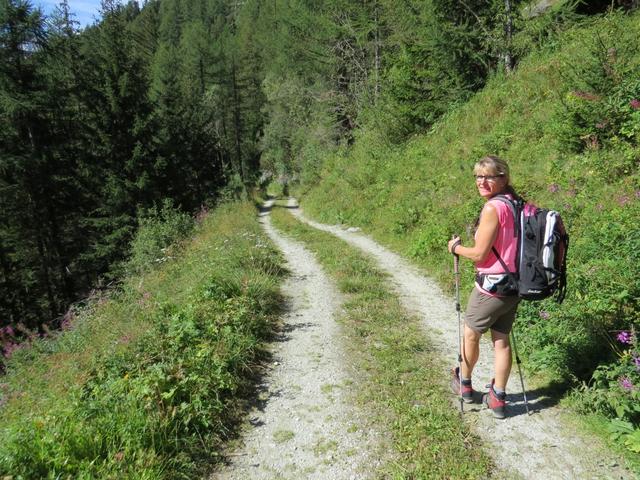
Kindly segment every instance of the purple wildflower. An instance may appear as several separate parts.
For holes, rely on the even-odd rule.
[[[633,99],[630,101],[630,105],[632,109],[636,110],[640,110],[640,100],[638,99]]]
[[[0,334],[6,335],[9,336],[15,336],[15,332],[11,326],[7,326],[2,329],[0,329]]]
[[[625,344],[631,344],[632,342],[632,336],[630,332],[628,331],[621,331],[616,337],[619,342]]]
[[[559,185],[558,185],[554,183],[549,185],[548,189],[550,193],[555,193],[559,191],[560,189]]]
[[[633,358],[633,362],[637,370],[640,371],[640,356],[634,356]]]
[[[635,197],[638,199],[640,199],[640,190],[636,190],[638,191],[635,191]]]
[[[18,350],[20,347],[20,345],[16,343],[10,342],[9,343],[5,343],[3,347],[4,351],[4,354],[5,358],[10,358],[14,351]]]
[[[628,391],[632,390],[634,386],[630,378],[626,376],[619,378],[619,383],[622,388]]]
[[[545,311],[540,311],[539,313],[539,317],[545,320],[549,319],[550,317],[550,316],[549,312]]]
[[[629,203],[630,201],[630,197],[627,195],[622,195],[617,198],[617,201],[620,206],[623,206]]]

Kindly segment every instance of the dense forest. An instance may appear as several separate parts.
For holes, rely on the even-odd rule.
[[[122,274],[121,262],[126,256],[138,220],[146,211],[170,199],[179,208],[192,213],[219,196],[237,195],[253,181],[258,169],[257,138],[262,124],[259,57],[252,54],[250,37],[240,46],[241,33],[235,24],[238,13],[231,2],[148,2],[142,10],[135,1],[125,5],[109,1],[102,4],[102,21],[79,32],[68,4],[63,2],[54,16],[47,18],[27,1],[3,0],[0,12],[1,56],[0,90],[2,102],[0,199],[2,214],[0,226],[0,316],[3,326],[20,323],[30,329],[52,321],[55,327],[72,301]]]

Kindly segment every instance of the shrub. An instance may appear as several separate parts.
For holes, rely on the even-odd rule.
[[[638,152],[628,151],[639,145],[640,123],[640,82],[637,75],[639,63],[634,41],[636,32],[627,30],[614,13],[592,28],[588,35],[576,35],[580,46],[561,58],[561,68],[564,73],[567,89],[562,99],[556,123],[556,133],[560,144],[570,152],[580,152],[608,147],[626,151],[622,162],[617,165],[609,165],[603,173],[605,176],[629,174],[636,169],[638,161]]]
[[[138,229],[131,245],[131,253],[127,269],[138,273],[146,271],[154,265],[165,262],[171,258],[170,247],[188,236],[194,228],[194,220],[187,214],[176,209],[170,200],[165,200],[161,208],[154,207],[140,216]]]
[[[640,453],[640,343],[637,333],[638,324],[627,330],[617,331],[614,347],[618,357],[616,361],[609,364],[599,366],[594,373],[591,382],[573,396],[582,412],[598,413],[612,419],[610,429],[615,437],[620,439],[628,449],[636,453]]]

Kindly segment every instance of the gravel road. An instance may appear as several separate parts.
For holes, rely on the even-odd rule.
[[[269,202],[259,220],[269,236],[284,255],[291,274],[283,287],[283,293],[289,302],[280,337],[273,348],[273,363],[260,390],[264,392],[259,400],[260,407],[249,414],[250,425],[242,439],[242,446],[228,455],[229,463],[211,475],[211,479],[232,480],[288,479],[349,480],[371,478],[381,461],[381,436],[367,425],[366,418],[352,406],[351,387],[355,384],[349,361],[343,349],[340,327],[336,322],[341,306],[341,296],[312,255],[300,244],[283,237],[271,224],[268,214]]]
[[[509,405],[509,417],[501,421],[496,419],[479,404],[465,405],[464,421],[468,422],[481,438],[497,466],[504,471],[498,475],[502,478],[545,479],[631,479],[637,477],[623,468],[595,439],[582,437],[563,415],[562,410],[553,400],[536,391],[527,391],[531,415],[526,415],[517,370],[514,365],[509,387],[511,391],[507,398]],[[290,212],[300,220],[315,228],[333,234],[365,252],[376,260],[380,268],[391,276],[392,285],[407,310],[422,317],[425,334],[445,358],[450,358],[453,367],[457,360],[458,338],[457,316],[453,299],[445,296],[436,284],[398,255],[381,246],[354,228],[321,224],[306,217],[300,209],[290,208]],[[491,344],[485,336],[481,348],[481,357],[474,373],[474,386],[477,390],[490,381],[492,369]],[[452,394],[452,409],[459,406]],[[297,206],[295,199],[290,199],[289,207]]]

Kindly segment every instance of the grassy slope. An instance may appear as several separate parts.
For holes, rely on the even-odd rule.
[[[530,367],[554,379],[587,378],[593,367],[614,342],[612,331],[638,323],[638,252],[640,237],[640,176],[637,171],[638,147],[634,151],[636,169],[618,168],[623,153],[613,147],[589,150],[577,155],[562,150],[557,132],[562,128],[562,102],[573,87],[568,83],[567,74],[585,55],[587,40],[599,32],[605,43],[640,39],[640,15],[600,19],[565,33],[556,50],[535,53],[521,63],[513,77],[496,77],[470,101],[445,117],[430,132],[397,146],[388,145],[372,132],[361,132],[353,148],[326,159],[319,183],[300,189],[301,203],[307,213],[324,222],[356,225],[422,266],[450,292],[453,286],[452,263],[445,246],[452,233],[461,233],[468,242],[480,204],[471,175],[474,162],[485,154],[498,154],[509,161],[516,190],[535,203],[561,211],[572,237],[569,261],[570,294],[561,308],[550,302],[528,304],[521,308],[520,328],[524,330],[524,345]],[[472,269],[469,264],[463,264],[465,290],[472,286]],[[636,49],[631,62],[640,65],[640,52]],[[550,314],[549,320],[539,318],[542,310]],[[615,27],[625,38],[613,32]]]
[[[480,205],[472,178],[472,165],[481,156],[496,153],[509,160],[516,189],[529,199],[539,204],[560,209],[567,215],[565,206],[577,203],[569,187],[575,183],[578,195],[585,193],[590,204],[609,204],[613,194],[633,194],[638,181],[638,175],[618,178],[602,177],[587,166],[607,161],[610,152],[598,151],[580,156],[561,153],[553,131],[554,117],[567,90],[563,77],[564,59],[579,56],[583,31],[569,36],[562,51],[536,54],[521,64],[512,78],[496,77],[469,102],[447,116],[428,134],[420,136],[398,147],[386,145],[376,137],[375,132],[362,132],[353,150],[345,154],[330,157],[324,165],[321,182],[304,193],[305,209],[321,220],[362,226],[405,253],[416,257],[442,279],[449,277],[447,270],[449,260],[442,252],[442,241],[455,232],[468,233]],[[640,14],[625,23],[640,36]],[[547,187],[560,182],[560,191],[552,194]],[[434,218],[448,216],[446,223]]]
[[[255,219],[255,208],[248,203],[223,206],[211,214],[176,259],[141,277],[128,278],[118,293],[108,299],[96,300],[73,320],[74,327],[53,339],[36,341],[32,348],[21,350],[9,363],[9,373],[2,381],[4,406],[0,411],[0,473],[18,478],[181,478],[194,478],[200,466],[209,464],[232,427],[237,413],[237,397],[242,395],[252,365],[261,354],[261,345],[269,333],[279,299],[278,284],[280,258],[269,246]]]

